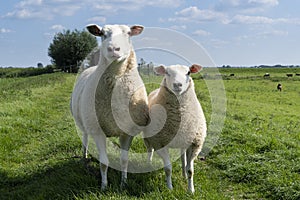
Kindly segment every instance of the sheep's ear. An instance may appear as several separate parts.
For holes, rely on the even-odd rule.
[[[202,68],[202,66],[196,64],[192,64],[194,65],[190,66],[190,68],[189,68],[191,73],[198,73]]]
[[[131,32],[130,36],[133,36],[141,34],[144,28],[144,27],[139,25],[135,25],[131,27]]]
[[[95,36],[101,36],[103,35],[102,28],[99,26],[95,24],[90,24],[92,25],[89,25],[86,27],[89,32]]]
[[[161,66],[154,67],[154,72],[158,75],[165,75],[166,73],[166,71],[165,66],[161,65]]]

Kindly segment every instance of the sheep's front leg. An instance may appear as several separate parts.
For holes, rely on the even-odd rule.
[[[172,190],[173,189],[171,175],[172,177],[172,166],[171,164],[169,155],[168,150],[167,148],[163,148],[155,152],[159,153],[158,154],[163,160],[164,164],[164,168],[166,176],[166,179],[167,187]]]
[[[188,190],[192,193],[194,193],[195,189],[194,188],[193,180],[194,170],[194,161],[198,154],[200,150],[193,145],[192,145],[187,149],[186,153],[187,161],[186,171],[187,169],[188,183]]]
[[[131,143],[132,143],[133,137],[134,136],[125,135],[121,135],[119,139],[120,140],[121,154],[120,160],[121,164],[121,169],[122,173],[121,180],[121,188],[124,188],[126,185],[127,181],[127,177],[128,161],[128,155]]]
[[[108,160],[106,149],[106,136],[102,134],[96,134],[94,135],[93,136],[94,140],[96,144],[99,154],[100,167],[101,179],[102,177],[101,184],[101,189],[104,190],[106,189],[107,185],[107,173],[109,161]]]

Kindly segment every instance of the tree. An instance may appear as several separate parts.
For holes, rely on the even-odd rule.
[[[43,68],[43,64],[41,63],[37,63],[37,68]]]
[[[75,29],[75,31],[71,31],[69,30],[58,33],[54,36],[53,42],[50,45],[48,49],[48,54],[52,59],[52,63],[56,65],[59,69],[70,72],[77,73],[80,64],[88,54],[90,52],[97,46],[98,46],[97,39],[86,31],[79,31]]]

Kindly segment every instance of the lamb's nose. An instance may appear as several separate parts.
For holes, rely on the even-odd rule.
[[[182,84],[180,83],[173,83],[173,87],[176,89],[180,89],[182,86]]]

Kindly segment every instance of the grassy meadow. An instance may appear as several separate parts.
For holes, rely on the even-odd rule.
[[[0,78],[0,199],[152,199],[214,199],[219,200],[228,199],[276,199],[293,200],[300,199],[300,77],[294,74],[300,72],[299,68],[258,69],[246,68],[223,68],[219,70],[222,75],[226,93],[227,102],[225,123],[216,145],[209,153],[204,161],[200,160],[195,160],[195,173],[194,182],[196,191],[194,195],[186,193],[187,187],[187,182],[181,175],[181,166],[180,161],[173,162],[173,191],[169,191],[165,185],[163,169],[149,173],[128,175],[128,187],[124,190],[119,190],[120,172],[109,168],[108,175],[109,188],[104,192],[100,191],[100,177],[98,160],[91,158],[87,164],[81,158],[81,143],[69,110],[69,99],[76,79],[76,75],[62,73],[46,74],[24,78]],[[206,83],[202,76],[206,73],[205,69],[200,75],[194,75],[197,94],[209,123],[211,112],[211,102]],[[136,138],[133,142],[132,151],[143,151],[143,144],[140,138]],[[148,92],[159,86],[154,84],[146,84]],[[282,92],[277,91],[276,87],[279,82],[283,87]],[[264,73],[270,73],[271,77],[263,78]],[[286,73],[293,73],[294,77],[287,77]]]

